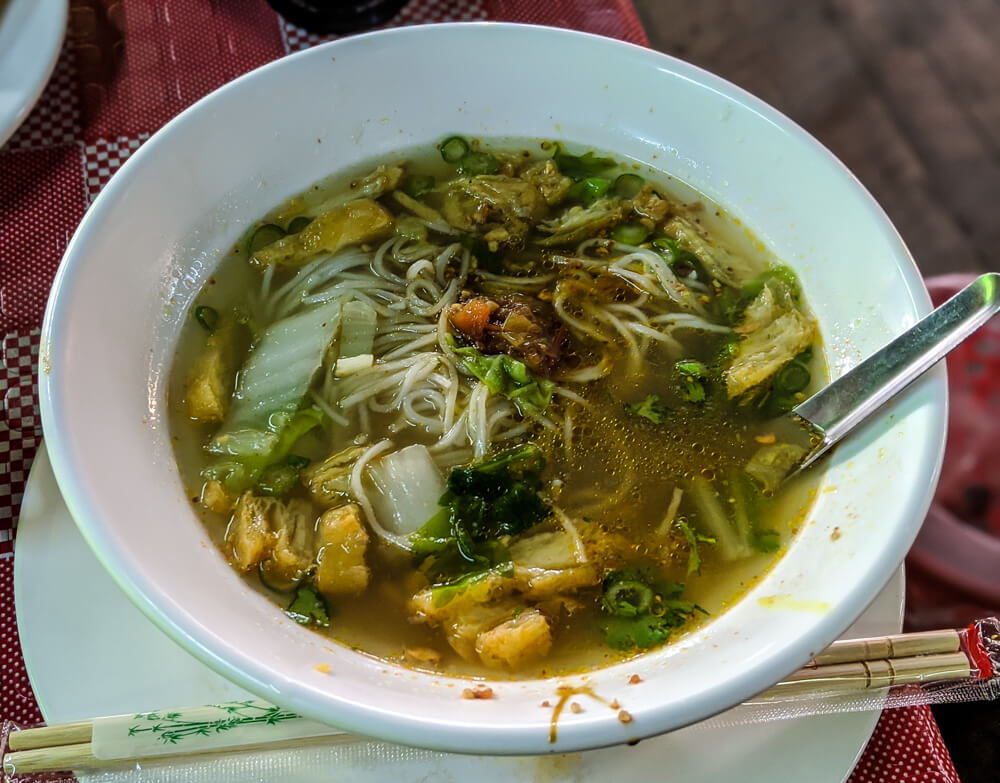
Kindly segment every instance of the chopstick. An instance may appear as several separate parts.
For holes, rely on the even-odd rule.
[[[168,759],[177,759],[223,751],[302,746],[319,742],[360,743],[372,740],[308,720],[262,701],[248,701],[156,713],[110,717],[11,732],[2,766],[7,775],[62,770],[89,770]],[[984,672],[971,651],[963,652],[963,639],[968,643],[977,622],[967,629],[934,631],[837,641],[791,676],[759,695],[757,699],[815,692],[817,696],[876,690],[900,685],[993,677],[992,668]],[[166,734],[168,728],[184,741],[169,740]]]

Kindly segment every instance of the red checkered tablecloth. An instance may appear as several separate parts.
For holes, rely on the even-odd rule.
[[[36,377],[41,317],[55,270],[71,234],[91,202],[122,163],[163,124],[199,98],[241,74],[291,52],[328,40],[287,23],[259,0],[105,0],[71,0],[69,34],[49,85],[29,117],[0,151],[0,378],[0,661],[0,717],[31,725],[42,720],[28,681],[20,649],[13,602],[13,564],[16,524],[24,483],[41,436]],[[630,0],[411,0],[389,26],[486,19],[562,26],[645,44],[646,38]],[[898,709],[884,714],[851,779],[852,783],[957,783],[958,778],[929,708]]]

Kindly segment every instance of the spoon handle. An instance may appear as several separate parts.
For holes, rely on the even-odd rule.
[[[791,411],[821,433],[824,440],[801,467],[810,464],[903,389],[923,374],[1000,310],[1000,274],[991,273],[982,275],[880,350]]]

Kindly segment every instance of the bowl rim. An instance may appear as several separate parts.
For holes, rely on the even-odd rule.
[[[65,423],[63,393],[50,381],[59,374],[47,359],[53,334],[61,329],[61,297],[67,296],[82,265],[75,262],[79,248],[135,172],[169,134],[191,116],[212,107],[214,98],[239,89],[262,72],[279,69],[297,60],[395,38],[459,35],[468,29],[496,31],[497,35],[537,35],[588,41],[589,45],[645,57],[665,70],[724,95],[805,144],[828,165],[831,174],[845,180],[898,253],[899,269],[910,305],[917,316],[930,310],[930,300],[911,254],[884,211],[856,177],[826,147],[785,115],[741,88],[705,70],[661,52],[603,36],[552,27],[495,22],[456,22],[445,24],[388,29],[340,39],[272,61],[228,83],[200,99],[163,126],[122,165],[96,199],[73,234],[53,282],[42,328],[40,367],[46,368],[39,385],[42,421],[57,482],[86,541],[116,582],[149,619],[180,645],[225,676],[252,691],[260,692],[262,682],[274,682],[274,672],[221,642],[220,638],[199,639],[186,624],[160,607],[170,603],[120,552],[113,541],[102,538],[96,505],[60,441]],[[545,747],[530,724],[502,726],[502,741],[486,737],[481,726],[460,726],[442,717],[439,722],[401,713],[381,705],[342,701],[336,720],[347,729],[381,736],[398,742],[452,752],[528,753],[590,749],[620,742],[606,728],[617,720],[612,713],[607,720],[561,727],[558,746]],[[827,645],[865,609],[866,597],[875,596],[904,556],[917,530],[902,531],[887,542],[883,553],[894,569],[869,569],[824,619],[822,630],[796,642],[802,651]],[[705,690],[707,707],[685,709],[683,722],[657,723],[653,714],[644,724],[639,736],[651,736],[707,717],[759,692],[762,681],[774,682],[788,672],[773,652],[750,664],[735,678]],[[947,415],[946,389],[942,374],[936,375],[931,420],[925,438],[927,449],[921,458],[933,466],[923,495],[911,500],[921,519],[929,507],[943,459]],[[318,714],[307,686],[281,678],[280,702],[312,718],[330,721],[331,715]]]

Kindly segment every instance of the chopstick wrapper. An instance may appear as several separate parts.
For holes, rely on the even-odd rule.
[[[141,713],[130,716],[116,716],[94,719],[92,734],[92,755],[99,760],[147,758],[182,753],[192,754],[265,744],[277,744],[290,741],[342,734],[328,725],[306,719],[292,712],[260,700],[247,700],[173,711]]]

